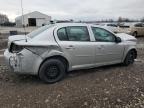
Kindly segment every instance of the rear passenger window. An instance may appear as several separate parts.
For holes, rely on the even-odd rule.
[[[74,26],[72,27],[67,27],[66,30],[67,28],[67,32],[69,40],[70,41],[90,41],[90,39],[87,27],[84,27]]]
[[[79,26],[68,26],[70,27],[66,27],[59,29],[57,33],[59,40],[64,41],[90,41],[90,38],[89,33],[87,27]]]
[[[68,41],[68,37],[66,33],[66,28],[62,28],[60,29],[59,29],[57,33],[59,40],[64,41]]]

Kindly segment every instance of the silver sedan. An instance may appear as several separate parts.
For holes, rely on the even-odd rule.
[[[122,63],[125,65],[129,65],[133,63],[137,56],[136,45],[136,39],[132,36],[123,33],[119,34],[115,34],[108,30],[98,26],[94,25],[85,24],[77,23],[61,23],[59,24],[47,25],[38,29],[27,35],[18,35],[9,37],[8,42],[8,48],[4,54],[6,61],[11,70],[12,71],[17,73],[38,75],[41,79],[47,83],[54,83],[60,80],[65,77],[66,73],[69,71],[81,69],[86,69],[105,65],[109,65],[113,64]]]

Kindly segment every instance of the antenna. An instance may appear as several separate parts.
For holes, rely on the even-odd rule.
[[[25,22],[24,18],[23,5],[23,0],[21,0],[21,6],[22,16],[22,20],[24,24]],[[26,31],[25,24],[23,27],[24,29],[26,42],[27,42]]]

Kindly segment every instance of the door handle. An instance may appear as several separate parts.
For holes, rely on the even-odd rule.
[[[104,45],[100,45],[99,47],[98,45],[98,49],[104,49]]]
[[[66,47],[66,49],[75,49],[73,45],[69,45],[71,46]]]

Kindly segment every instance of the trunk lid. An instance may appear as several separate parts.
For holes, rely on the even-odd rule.
[[[15,36],[10,36],[8,39],[9,42],[18,41],[22,41],[20,40],[26,41],[27,37],[24,35],[13,35]]]
[[[24,35],[16,35],[12,36],[9,36],[8,41],[8,48],[9,50],[12,43],[17,41],[26,42],[26,39],[28,42],[29,38]]]

